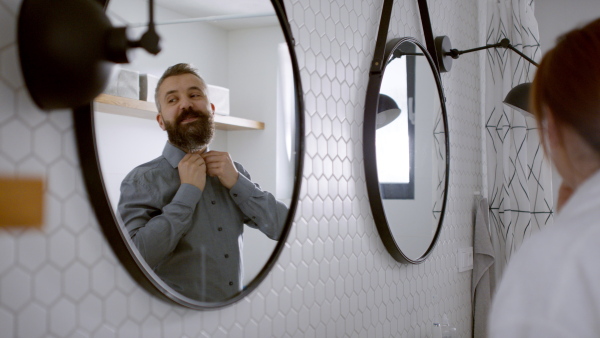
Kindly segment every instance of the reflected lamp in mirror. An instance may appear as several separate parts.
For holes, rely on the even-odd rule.
[[[375,61],[382,59],[384,66],[381,73],[375,71],[371,72],[367,91],[363,132],[363,151],[367,191],[375,224],[384,245],[393,258],[402,263],[418,264],[424,262],[433,251],[442,227],[447,198],[449,165],[449,136],[447,130],[447,115],[440,78],[432,58],[423,45],[414,38],[405,37],[388,40],[383,55],[373,57]],[[383,37],[378,35],[378,43],[383,42]],[[387,33],[387,28],[379,29]]]
[[[452,65],[452,59],[457,59],[460,55],[472,52],[494,48],[502,48],[509,49],[513,51],[533,65],[539,68],[539,64],[517,49],[511,44],[509,39],[505,38],[498,43],[461,51],[452,48],[450,40],[447,36],[440,36],[435,39],[437,54],[436,55],[441,72],[449,72]],[[529,98],[531,83],[522,83],[510,90],[503,103],[527,116],[533,116],[529,110]]]
[[[104,88],[108,82],[113,63],[128,63],[128,50],[139,46],[154,55],[160,51],[159,38],[155,31],[153,21],[153,0],[149,0],[150,18],[147,31],[138,41],[132,41],[127,38],[126,27],[113,27],[106,15],[99,1],[87,0],[66,0],[60,1],[38,0],[24,0],[21,6],[18,21],[18,43],[20,63],[26,86],[33,100],[38,107],[44,110],[80,107],[90,103]]]
[[[396,102],[390,97],[384,94],[379,94],[377,115],[376,118],[376,129],[379,129],[387,125],[396,119],[401,114],[401,110],[398,106]]]

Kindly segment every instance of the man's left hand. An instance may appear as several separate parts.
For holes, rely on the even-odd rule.
[[[206,165],[208,175],[218,178],[223,185],[228,189],[231,189],[237,181],[239,174],[228,152],[210,151],[202,153],[201,155]]]

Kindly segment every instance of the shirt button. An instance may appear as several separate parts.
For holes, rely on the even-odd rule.
[[[216,201],[211,201],[211,202],[213,205],[216,204]]]
[[[230,256],[227,254],[225,254],[224,257],[227,258]]]
[[[236,193],[233,194],[234,197],[238,197],[238,194]]]
[[[230,280],[229,285],[232,286],[233,284],[232,280],[231,282]]]
[[[218,231],[222,231],[223,229],[224,228],[220,227],[219,226]]]

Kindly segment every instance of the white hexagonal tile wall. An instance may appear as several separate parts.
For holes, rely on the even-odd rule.
[[[18,267],[14,267],[5,273],[0,281],[0,303],[9,310],[18,311],[28,304],[31,299],[32,289],[32,284],[30,275],[24,270]]]
[[[92,285],[92,289],[98,294],[105,297],[114,290],[115,284],[115,267],[106,261],[101,261],[93,267],[92,272],[92,277],[91,281]]]
[[[35,303],[29,303],[20,313],[17,322],[18,324],[17,329],[18,331],[17,336],[21,337],[42,338],[47,335],[47,310],[43,307]]]
[[[18,242],[17,250],[18,264],[30,271],[34,271],[39,268],[46,260],[47,255],[46,246],[46,240],[42,233],[37,231],[33,231],[28,233],[23,234],[22,238]]]
[[[28,157],[23,161],[19,163],[16,167],[16,171],[18,172],[20,176],[25,177],[39,177],[44,178],[45,173],[46,169],[46,164],[42,163],[40,160],[35,157]]]
[[[35,155],[47,164],[49,164],[56,160],[61,154],[62,149],[61,140],[61,136],[56,128],[49,124],[45,124],[35,130],[33,136],[33,149]]]
[[[10,66],[16,64],[18,59],[17,49],[15,45],[10,45],[4,49],[0,49],[0,78],[2,79],[10,86],[14,89],[20,88],[23,82],[21,73],[18,67]]]
[[[76,182],[75,168],[66,161],[62,159],[52,164],[49,169],[48,190],[54,195],[61,199],[65,199],[75,192]]]
[[[7,236],[0,236],[0,276],[12,266],[16,263],[16,242]]]
[[[62,296],[62,280],[60,271],[56,268],[50,265],[46,265],[34,274],[34,298],[41,303],[45,305],[50,305]]]
[[[50,236],[49,241],[49,257],[51,262],[62,268],[67,267],[75,258],[75,237],[68,231],[64,228],[62,228]]]
[[[78,262],[73,263],[75,264],[68,266],[64,272],[64,283],[65,289],[64,293],[71,299],[79,301],[87,295],[88,295],[91,289],[90,284],[90,273],[89,268]]]
[[[89,292],[78,305],[78,327],[82,328],[88,332],[93,332],[100,326],[103,321],[103,307],[102,300],[97,296]]]
[[[23,122],[14,119],[0,127],[0,149],[4,155],[14,162],[18,162],[23,159],[31,153],[32,148],[31,131]]]
[[[2,102],[2,108],[7,113],[0,114],[0,124],[11,118],[15,115],[15,95],[13,91],[8,88],[7,84],[0,78],[0,102]]]
[[[50,332],[60,337],[67,337],[75,330],[76,326],[76,306],[71,302],[65,299],[60,299],[51,309],[49,321],[50,323]]]
[[[35,127],[47,121],[49,112],[42,111],[37,108],[25,88],[16,91],[17,99],[17,116],[31,127]],[[6,52],[1,55],[2,59],[0,61],[8,63],[16,63],[16,49],[12,49],[14,53],[8,53]],[[21,86],[20,77],[10,73],[2,75],[14,86]],[[19,75],[18,68],[10,68]]]
[[[75,194],[68,197],[65,202],[65,217],[64,221],[66,226],[70,229],[70,232],[74,234],[78,234],[89,226],[89,223],[91,211],[89,207],[89,202],[85,200],[83,196]]]
[[[13,315],[8,311],[2,308],[0,308],[0,326],[2,329],[2,334],[7,336],[5,337],[12,337],[16,336],[15,332],[14,321]]]

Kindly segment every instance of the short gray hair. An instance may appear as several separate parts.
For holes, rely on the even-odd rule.
[[[198,74],[197,69],[186,63],[179,63],[170,67],[166,70],[158,81],[157,85],[155,89],[155,103],[157,107],[159,113],[161,112],[161,108],[158,96],[158,92],[160,87],[165,79],[169,77],[174,76],[186,74],[190,74],[194,75],[200,79],[206,88],[206,84],[202,77]]]

